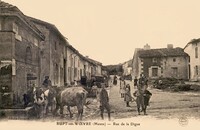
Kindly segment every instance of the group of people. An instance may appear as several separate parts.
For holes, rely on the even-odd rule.
[[[149,104],[150,97],[152,96],[152,93],[147,90],[148,86],[148,80],[142,73],[139,78],[135,77],[134,82],[134,89],[136,89],[136,91],[132,94],[137,98],[132,97],[130,84],[127,84],[125,80],[122,78],[120,78],[120,95],[122,99],[123,97],[126,104],[126,107],[130,107],[130,104],[128,104],[132,101],[134,101],[136,102],[138,114],[142,113],[143,111],[145,116],[147,114],[146,109]],[[99,106],[101,118],[104,119],[104,118],[103,114],[105,109],[107,110],[108,116],[109,121],[111,117],[110,111],[111,113],[109,102],[109,94],[105,87],[106,87],[105,84],[101,84],[101,88],[100,91],[96,91],[97,99],[98,100],[100,104]],[[51,81],[47,75],[45,78],[45,79],[42,84],[44,88],[42,89],[50,89],[52,85],[51,86]],[[97,90],[97,86],[93,89]],[[94,82],[94,88],[96,84]],[[116,78],[115,79],[116,81]]]
[[[139,116],[140,114],[140,112],[144,112],[144,115],[148,114],[146,113],[146,109],[149,104],[150,96],[151,98],[152,94],[148,89],[147,91],[148,85],[148,80],[142,73],[139,78],[138,80],[137,77],[135,77],[134,82],[134,89],[136,89],[136,90],[133,94],[134,98],[135,96],[136,98],[135,100],[131,95],[131,91],[130,84],[126,84],[125,80],[122,78],[120,78],[120,94],[121,98],[124,98],[124,100],[126,103],[126,107],[130,107],[129,102],[134,101],[132,100],[136,101],[137,109]]]

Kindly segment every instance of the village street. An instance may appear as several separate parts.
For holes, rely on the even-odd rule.
[[[123,98],[120,97],[119,88],[119,80],[117,85],[112,85],[110,89],[109,98],[110,96],[111,116],[111,120],[113,121],[116,119],[127,118],[131,118],[133,117],[138,118],[142,117],[143,118],[151,118],[151,117],[159,119],[167,119],[180,118],[184,116],[184,117],[196,119],[200,119],[200,103],[199,101],[200,97],[200,93],[196,92],[167,92],[153,88],[148,88],[151,93],[153,94],[150,100],[150,106],[148,106],[147,111],[147,115],[143,115],[143,113],[142,112],[139,116],[136,110],[136,103],[131,101],[130,106],[132,107],[126,107],[126,103],[125,103]],[[86,99],[92,103],[87,107],[89,108],[85,107],[84,111],[83,120],[100,120],[100,114],[99,105],[96,99],[90,98]],[[66,115],[64,119],[60,119],[58,116],[57,118],[50,116],[48,116],[47,120],[71,120],[75,120],[76,115],[71,119],[69,117],[67,110],[65,111]],[[131,93],[132,95],[135,90],[133,86],[133,82],[127,81],[125,82],[131,84]],[[77,112],[75,106],[73,109],[72,107],[72,111],[75,115]],[[105,120],[107,120],[107,115],[106,110],[104,114]]]
[[[167,92],[160,90],[152,88],[149,88],[149,91],[153,94],[150,100],[150,106],[148,106],[147,111],[147,115],[145,115],[146,118],[152,117],[160,119],[164,119],[179,118],[183,116],[190,118],[200,119],[200,112],[199,114],[200,108],[200,103],[199,101],[200,97],[200,93],[194,92]],[[130,103],[131,107],[126,107],[126,105],[123,98],[120,97],[119,90],[119,80],[117,86],[112,86],[110,91],[110,95],[111,115],[113,120],[116,119],[122,118],[137,117],[143,116],[144,117],[144,115],[138,115],[136,109],[136,104],[137,103],[133,102]],[[135,91],[133,87],[133,83],[129,81],[125,81],[131,85],[131,95]],[[100,119],[100,117],[99,113],[97,113],[91,117],[93,118],[91,119]],[[107,114],[105,112],[104,116],[107,118]]]

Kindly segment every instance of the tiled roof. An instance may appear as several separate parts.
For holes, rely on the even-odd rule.
[[[145,58],[152,57],[168,57],[183,56],[187,56],[189,55],[182,50],[184,49],[177,47],[179,48],[167,48],[155,49],[145,50],[141,50],[137,53],[139,53],[139,57],[143,58],[147,57]]]
[[[62,35],[62,34],[54,24],[49,23],[45,21],[43,21],[39,19],[34,18],[29,16],[25,16],[32,22],[38,24],[43,25],[50,29],[54,31],[58,34],[59,34],[62,39],[66,42],[67,45],[68,43],[67,39],[66,41],[67,38]]]
[[[16,7],[8,3],[1,1],[0,2],[0,8],[9,8]]]
[[[184,48],[185,49],[186,48],[191,44],[196,44],[200,43],[200,38],[196,39],[193,39],[189,42],[188,42]]]
[[[102,66],[102,63],[99,62],[88,57],[85,57],[85,58],[94,64]]]
[[[45,38],[43,34],[42,34],[38,28],[36,28],[36,26],[22,13],[17,7],[5,2],[1,1],[0,2],[0,13],[1,11],[0,15],[14,15],[18,17],[26,24],[36,33],[43,39]]]

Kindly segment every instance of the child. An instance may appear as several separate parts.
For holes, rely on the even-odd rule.
[[[139,113],[143,111],[145,116],[146,114],[147,116],[146,112],[146,109],[149,104],[150,97],[152,96],[152,93],[151,93],[147,90],[146,89],[144,90],[141,89],[141,87],[138,87],[138,90],[135,91],[133,95],[136,97],[137,110],[139,115],[141,114]],[[143,110],[140,110],[140,106],[142,109]]]
[[[128,83],[126,86],[125,93],[124,100],[126,103],[126,107],[130,107],[129,103],[132,99],[130,89],[130,85]]]

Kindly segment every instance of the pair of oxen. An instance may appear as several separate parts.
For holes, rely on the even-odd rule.
[[[77,120],[82,120],[84,105],[88,105],[86,103],[87,94],[88,92],[81,86],[72,86],[74,87],[62,88],[60,87],[56,88],[52,87],[48,88],[40,88],[38,87],[28,90],[26,94],[24,94],[24,103],[25,107],[26,107],[30,106],[34,108],[34,116],[37,116],[35,117],[40,118],[48,114],[49,113],[49,107],[53,115],[57,115],[58,113],[59,108],[60,110],[60,114],[63,118],[63,112],[64,106],[67,106],[68,112],[69,110],[70,118],[74,117],[70,110],[70,107],[72,107],[76,106],[78,111]]]

